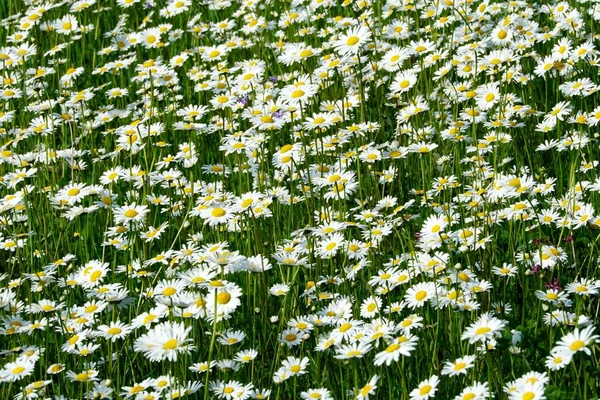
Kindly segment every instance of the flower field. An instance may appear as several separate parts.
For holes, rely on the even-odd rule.
[[[537,400],[598,399],[600,395],[600,78],[600,1],[389,0],[0,0],[0,399],[258,399]]]

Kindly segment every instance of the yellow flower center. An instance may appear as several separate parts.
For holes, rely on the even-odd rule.
[[[432,390],[432,386],[430,385],[424,385],[424,386],[420,388],[419,393],[422,396],[427,394]]]
[[[107,330],[107,333],[111,335],[117,335],[121,333],[123,331],[120,328],[116,327],[112,327]]]
[[[477,329],[475,333],[477,334],[475,335],[482,335],[487,333],[491,331],[492,330],[488,327],[481,327]]]
[[[361,396],[366,397],[369,393],[373,387],[371,385],[367,385],[363,387],[360,392],[361,394]]]
[[[217,295],[217,303],[223,305],[227,304],[230,302],[231,298],[231,294],[227,292],[222,292]]]
[[[222,208],[216,207],[218,208],[214,208],[211,213],[213,217],[220,218],[218,217],[223,217],[226,213],[226,211]]]
[[[418,291],[415,295],[415,297],[418,301],[422,301],[427,295],[427,292],[423,290],[420,290],[422,291]]]
[[[95,271],[91,274],[90,279],[91,282],[96,282],[101,276],[102,275],[102,271]]]
[[[527,392],[523,394],[522,397],[523,400],[533,400],[535,397],[535,393],[531,392]]]
[[[177,290],[173,287],[168,287],[163,290],[163,295],[166,296],[171,296],[175,294]]]
[[[292,333],[285,335],[285,340],[288,342],[292,342],[296,340],[297,339],[297,335]]]
[[[395,343],[394,343],[390,345],[384,350],[388,353],[391,353],[397,350],[400,346],[399,344]]]
[[[304,49],[306,50],[302,50],[299,55],[303,58],[309,57],[313,55],[313,52],[309,49]]]
[[[347,45],[349,46],[353,46],[357,44],[360,40],[357,36],[352,36],[347,39]]]
[[[253,202],[253,199],[251,198],[249,198],[245,200],[242,203],[242,208],[246,208],[250,206]]]
[[[134,209],[129,209],[124,212],[124,216],[128,218],[135,218],[139,213]]]
[[[569,347],[571,351],[575,352],[583,348],[585,345],[584,341],[580,340],[576,340]]]
[[[460,363],[455,364],[454,370],[457,371],[464,369],[467,365],[466,363],[462,362]]]
[[[89,306],[84,309],[85,312],[87,313],[91,313],[97,310],[99,308],[95,305],[93,304]]]
[[[90,377],[87,372],[83,372],[76,375],[75,380],[80,381],[88,381]]]

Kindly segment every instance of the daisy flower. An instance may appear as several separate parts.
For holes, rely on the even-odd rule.
[[[548,369],[552,371],[557,371],[564,368],[571,362],[572,358],[572,353],[570,352],[559,350],[552,350],[550,355],[546,359],[545,364]]]
[[[444,231],[448,224],[447,219],[443,216],[434,214],[429,216],[425,221],[421,229],[421,234],[424,240],[429,237],[439,237],[443,231]]]
[[[433,375],[433,376],[421,382],[418,387],[411,391],[409,394],[411,400],[426,400],[434,397],[437,390],[437,386],[439,382],[439,379],[437,375]]]
[[[248,398],[246,397],[241,397],[238,395],[244,392],[244,386],[239,382],[235,381],[231,381],[227,382],[218,381],[210,384],[210,390],[219,398],[228,400],[232,400],[236,398]]]
[[[291,328],[283,331],[280,338],[280,343],[286,344],[289,348],[296,346],[302,342],[303,333],[299,330],[295,328]]]
[[[183,323],[165,322],[157,325],[146,334],[139,337],[134,344],[134,350],[137,352],[142,352],[149,360],[154,362],[166,360],[171,361],[176,361],[181,353],[188,353],[196,347],[188,343],[192,341],[187,337],[192,328],[190,327],[186,328]]]
[[[207,225],[214,226],[220,224],[226,224],[232,221],[236,215],[234,207],[222,204],[220,204],[213,207],[209,207],[204,209],[200,211],[200,217],[204,220]]]
[[[244,332],[237,330],[239,331],[234,331],[228,330],[223,333],[219,336],[218,340],[220,344],[229,346],[241,343],[245,338],[246,336]]]
[[[81,183],[72,184],[68,185],[61,190],[58,194],[59,198],[63,196],[68,200],[69,204],[74,204],[78,203],[86,196],[90,193],[89,187],[88,189],[85,184]]]
[[[356,395],[358,400],[368,400],[370,395],[375,395],[375,392],[377,388],[377,383],[379,379],[379,375],[374,375],[365,386],[357,390]]]
[[[108,170],[103,173],[100,179],[101,184],[106,185],[116,182],[121,178],[125,176],[125,171],[122,167],[118,166],[115,166],[117,167]]]
[[[2,370],[0,370],[0,382],[13,382],[21,379],[27,376],[31,375],[35,366],[35,363],[29,360],[19,360],[5,364]]]
[[[582,296],[587,296],[599,293],[598,292],[600,287],[600,281],[593,281],[582,277],[579,281],[575,281],[567,285],[565,289],[568,293],[577,295]]]
[[[292,375],[302,375],[308,372],[306,370],[309,364],[309,360],[307,357],[301,358],[303,359],[292,357],[287,357],[287,359],[282,362],[282,366]]]
[[[210,364],[207,362],[196,363],[192,364],[189,368],[191,371],[199,373],[203,373],[208,371],[212,369],[216,364],[216,362],[211,360]]]
[[[488,110],[494,106],[500,99],[500,93],[497,82],[490,84],[479,87],[475,98],[477,105],[480,109],[484,111]]]
[[[99,372],[94,369],[88,369],[90,370],[85,370],[79,373],[72,371],[67,371],[67,377],[73,382],[80,382],[85,383],[90,382],[94,382],[98,381],[98,376]]]
[[[460,358],[459,358],[452,362],[449,361],[445,363],[442,371],[442,375],[454,376],[457,375],[462,374],[466,375],[469,368],[473,367],[473,363],[477,356],[470,355]]]
[[[114,342],[118,339],[122,339],[126,337],[131,331],[132,327],[119,321],[115,321],[117,322],[112,322],[108,325],[102,325],[98,327],[97,335]]]
[[[335,40],[333,44],[334,49],[341,55],[345,55],[349,54],[354,55],[358,53],[369,41],[371,37],[371,33],[367,27],[362,25],[350,29],[346,34],[340,36],[339,39]]]
[[[336,348],[336,359],[341,359],[362,358],[363,355],[369,352],[373,348],[370,344],[359,341],[353,343],[348,345],[341,345]]]
[[[336,255],[339,249],[345,247],[345,240],[344,236],[340,233],[335,233],[323,239],[319,245],[317,250],[317,254],[322,258],[327,259],[331,258]]]
[[[393,72],[400,69],[404,61],[410,57],[410,51],[407,49],[396,46],[387,51],[380,62],[383,69],[389,72]]]
[[[460,394],[453,399],[455,400],[484,400],[491,397],[487,382],[482,383],[478,382],[474,382],[471,386],[469,386],[462,390]]]
[[[597,342],[597,340],[600,336],[593,334],[595,327],[591,325],[580,331],[578,327],[573,332],[563,336],[553,349],[554,352],[561,352],[573,355],[578,352],[582,351],[588,355],[591,355],[591,350],[587,347]]]
[[[61,34],[68,35],[76,32],[79,26],[77,19],[72,15],[68,14],[63,17],[55,22],[55,31]]]
[[[81,268],[77,277],[77,282],[83,287],[88,288],[92,288],[102,283],[102,282],[109,272],[109,263],[103,263],[99,260],[91,260]]]
[[[141,34],[139,39],[142,45],[146,48],[158,48],[161,43],[161,37],[162,31],[158,28],[151,28],[144,30]]]
[[[363,300],[360,311],[361,318],[374,318],[380,311],[381,305],[382,307],[382,302],[380,298],[375,296],[371,296]]]
[[[300,395],[303,400],[333,400],[333,398],[329,390],[325,388],[320,388],[316,389],[309,389],[306,391],[301,392]]]
[[[430,301],[435,296],[436,292],[436,287],[435,283],[429,282],[422,282],[415,285],[407,290],[404,299],[409,307],[413,309],[419,307],[423,306],[426,302]]]
[[[107,90],[106,94],[109,99],[111,99],[123,97],[128,95],[128,90],[125,88],[112,88],[108,90]]]
[[[297,105],[300,103],[305,103],[317,93],[318,87],[315,85],[309,83],[305,84],[301,84],[289,85],[283,88],[281,92],[281,96],[285,101],[291,105]]]
[[[394,80],[391,85],[390,90],[393,93],[400,94],[408,91],[416,84],[417,80],[417,76],[414,72],[410,71],[405,71],[397,74]]]
[[[213,313],[216,306],[216,311],[217,315],[226,314],[231,314],[241,303],[240,299],[242,292],[240,288],[234,284],[230,283],[222,287],[211,288],[211,292],[208,293],[207,298],[208,303],[206,307],[209,312]]]
[[[542,400],[546,398],[544,395],[545,389],[544,385],[539,382],[534,383],[527,383],[523,385],[518,385],[515,391],[509,392],[509,400]]]
[[[148,207],[144,205],[136,205],[136,202],[131,204],[122,206],[123,207],[116,207],[114,210],[114,219],[116,224],[120,224],[129,225],[127,224],[138,225],[144,221],[145,217],[150,211]]]
[[[409,334],[401,336],[395,339],[392,343],[387,346],[385,350],[377,354],[374,359],[374,365],[378,366],[385,363],[388,367],[393,362],[397,362],[401,356],[410,356],[410,353],[416,348],[417,338],[418,337]]]
[[[246,363],[250,362],[255,359],[258,355],[257,351],[253,349],[248,349],[250,350],[245,350],[238,352],[234,358],[235,361],[242,363]]]
[[[469,340],[469,343],[474,343],[480,341],[484,342],[491,340],[500,335],[500,331],[505,327],[506,321],[493,317],[487,314],[484,314],[474,323],[469,326],[462,335],[462,340]]]
[[[162,298],[170,298],[174,296],[182,293],[187,286],[185,281],[181,279],[175,280],[163,280],[157,284],[153,291],[154,296]]]
[[[285,284],[276,284],[271,287],[269,291],[272,295],[277,296],[282,296],[286,294],[290,289],[289,285]]]

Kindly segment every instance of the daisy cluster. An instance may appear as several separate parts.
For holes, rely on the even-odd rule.
[[[598,133],[600,114],[598,0],[527,2],[519,0],[1,0],[0,11],[0,219],[0,398],[26,399],[262,399],[486,399],[531,400],[598,397],[598,360],[600,187]]]

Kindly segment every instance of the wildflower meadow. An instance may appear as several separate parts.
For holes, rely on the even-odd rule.
[[[0,399],[102,399],[463,400],[557,400],[600,399],[600,0],[174,0],[0,0]]]

